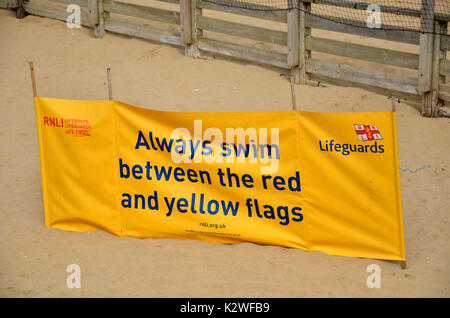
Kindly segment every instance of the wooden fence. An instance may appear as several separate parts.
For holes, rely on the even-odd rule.
[[[200,0],[158,0],[162,3],[171,4],[176,10],[153,6],[132,4],[113,0],[51,0],[56,3],[77,4],[82,8],[81,17],[81,24],[93,28],[95,36],[100,37],[107,31],[184,47],[186,55],[196,57],[205,52],[237,58],[260,64],[269,65],[292,71],[296,84],[353,86],[365,89],[387,96],[393,96],[411,104],[420,105],[423,116],[449,115],[446,110],[450,103],[450,83],[446,83],[446,77],[450,75],[450,62],[447,58],[447,53],[450,49],[450,36],[438,35],[447,33],[450,14],[435,14],[431,21],[420,18],[434,15],[425,15],[419,10],[401,11],[401,14],[419,18],[424,32],[384,30],[357,27],[358,21],[350,21],[339,23],[306,13],[311,10],[311,3],[336,6],[349,6],[354,9],[367,10],[364,5],[349,1],[345,4],[331,0],[293,0],[299,9],[275,11],[260,11],[223,6]],[[417,46],[417,53],[412,53],[353,43],[322,37],[312,36],[312,29],[323,30],[361,36],[374,39],[386,40],[410,44]],[[15,9],[19,18],[25,13],[66,21],[70,13],[62,7],[43,5],[32,0],[28,2],[21,0],[0,0],[0,8]],[[417,71],[417,76],[409,76],[313,58],[314,52]],[[286,31],[208,16],[202,13],[206,10],[245,17],[249,20],[264,20],[283,24]],[[271,44],[283,49],[281,50],[262,48],[208,36],[210,32],[224,35],[228,38],[241,38]],[[161,26],[156,26],[127,21],[123,16],[159,22]],[[396,8],[388,7],[381,10],[397,12]],[[428,5],[424,5],[422,10],[434,10]],[[421,0],[426,4],[432,0]]]

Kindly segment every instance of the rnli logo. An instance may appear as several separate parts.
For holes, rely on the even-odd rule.
[[[376,125],[368,125],[354,124],[355,130],[359,141],[364,141],[383,140],[383,139]]]
[[[364,153],[381,154],[385,152],[384,146],[381,142],[383,139],[379,130],[376,125],[372,125],[354,124],[354,128],[356,132],[357,137],[360,142],[371,141],[376,141],[373,143],[342,143],[335,140],[319,140],[319,147],[320,151],[327,152],[333,152],[342,154],[343,156],[347,156],[353,153]]]
[[[65,134],[74,136],[75,137],[84,137],[91,136],[91,129],[92,127],[88,119],[66,118],[59,118],[55,117],[43,116],[43,126],[55,127],[64,130]]]

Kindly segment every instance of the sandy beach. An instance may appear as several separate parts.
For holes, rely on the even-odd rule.
[[[186,240],[120,238],[102,231],[78,233],[45,228],[44,221],[39,155],[33,96],[27,62],[34,61],[39,96],[73,99],[107,99],[106,68],[111,66],[114,99],[130,104],[159,110],[182,111],[232,111],[291,110],[290,84],[280,74],[280,70],[222,58],[196,59],[184,56],[184,49],[109,33],[102,39],[96,39],[89,28],[69,29],[64,22],[33,16],[18,21],[13,11],[0,10],[0,148],[0,274],[0,296],[5,297],[449,297],[450,279],[449,188],[450,122],[448,118],[425,119],[413,106],[402,103],[397,106],[400,168],[406,250],[408,269],[402,271],[398,262],[336,256],[274,246],[264,246],[248,243],[229,245]],[[316,87],[296,85],[297,107],[303,110],[325,112],[390,111],[391,99],[356,88]],[[81,289],[68,289],[66,285],[68,264],[80,264],[82,285]],[[381,266],[381,288],[367,288],[367,267],[370,263]]]

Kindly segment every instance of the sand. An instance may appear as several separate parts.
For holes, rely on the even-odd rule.
[[[223,59],[208,60],[185,57],[181,49],[108,33],[102,40],[94,38],[91,30],[85,28],[69,30],[63,22],[32,16],[17,21],[12,11],[0,10],[0,187],[0,296],[7,297],[322,297],[448,297],[450,284],[449,197],[449,119],[425,119],[411,106],[401,103],[398,107],[399,149],[406,249],[409,269],[401,270],[398,262],[335,256],[273,246],[261,246],[249,243],[229,245],[169,239],[148,239],[120,238],[101,231],[78,233],[44,228],[41,181],[33,99],[27,61],[34,60],[39,96],[75,99],[107,99],[106,67],[112,68],[114,98],[127,103],[161,110],[182,111],[228,111],[287,110],[291,108],[289,83],[274,69]],[[389,111],[392,102],[385,97],[355,88],[298,86],[296,87],[297,105],[304,110],[326,112]],[[66,285],[68,264],[78,264],[81,268],[81,289],[68,289]],[[381,268],[381,289],[368,289],[366,267],[377,263]]]

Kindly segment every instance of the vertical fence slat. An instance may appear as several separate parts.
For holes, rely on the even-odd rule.
[[[198,43],[199,37],[203,34],[199,28],[198,30],[197,16],[202,14],[202,9],[197,7],[197,0],[187,0],[190,2],[189,9],[189,14],[186,11],[186,17],[188,14],[190,19],[190,20],[185,22],[190,24],[190,44],[185,43],[185,55],[196,58],[200,55],[198,47]],[[184,0],[180,0],[180,10],[181,8],[181,2]],[[182,12],[181,16],[185,15]],[[187,11],[187,8],[184,9]],[[182,27],[183,29],[183,24]],[[183,38],[183,33],[182,36]]]
[[[180,0],[180,16],[181,32],[182,42],[186,45],[188,45],[192,43],[192,24],[191,11],[192,13],[191,6],[191,0]]]
[[[431,106],[430,116],[434,117],[438,114],[439,93],[439,88],[440,76],[439,72],[441,55],[440,54],[441,50],[440,49],[440,37],[439,30],[440,26],[439,22],[435,21],[434,24],[434,30],[435,32],[433,42],[433,50],[432,67],[431,90],[430,98]]]
[[[431,89],[432,79],[433,47],[434,38],[433,34],[434,28],[434,0],[422,0],[421,19],[420,49],[419,62],[419,67],[418,90],[421,95],[422,93],[422,115],[427,116],[431,116],[432,112],[432,98]]]
[[[288,48],[287,59],[287,65],[291,67],[291,68],[297,66],[299,61],[299,25],[298,0],[288,0],[289,8],[287,15],[287,44]]]
[[[440,68],[441,60],[446,59],[446,50],[441,48],[441,34],[447,34],[447,22],[441,21],[435,21],[434,26],[435,35],[434,36],[434,41],[432,71],[431,96],[431,116],[435,117],[439,116],[439,109],[442,103],[439,99],[439,88],[441,84],[445,84],[446,78],[440,75]]]
[[[307,60],[311,58],[311,51],[307,49],[307,43],[311,38],[311,28],[307,26],[306,22],[307,16],[307,12],[311,12],[311,3],[300,0],[299,5],[299,64],[298,69],[299,67],[299,77],[295,82],[301,84],[306,84],[308,80],[306,70],[306,64]]]
[[[96,24],[94,27],[94,35],[99,38],[103,37],[105,33],[105,19],[104,4],[104,0],[97,0],[97,8],[96,6],[97,12],[97,19]]]
[[[94,36],[99,38],[103,37],[105,33],[104,16],[104,0],[88,0],[87,4],[88,14],[88,25],[94,29]]]

